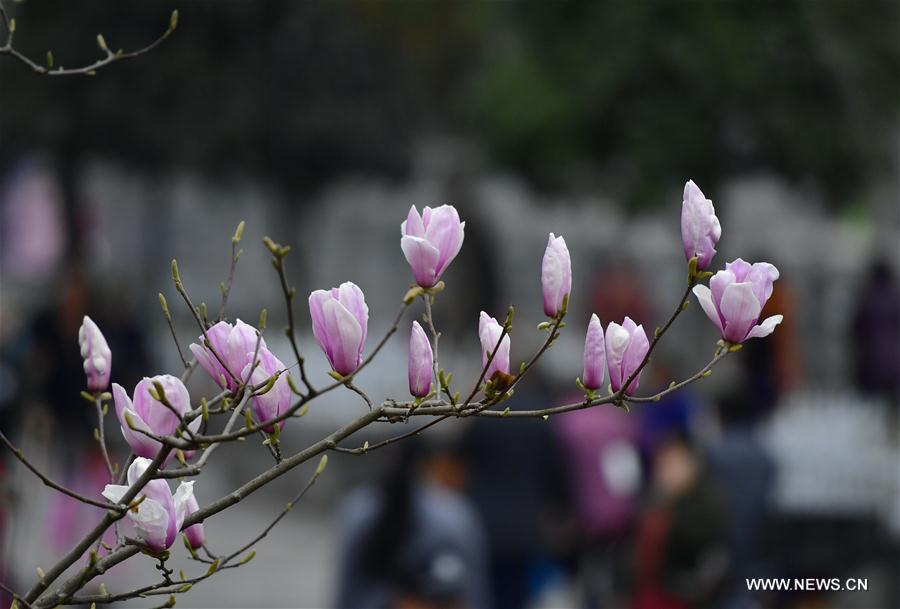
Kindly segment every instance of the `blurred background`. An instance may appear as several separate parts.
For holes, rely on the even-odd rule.
[[[463,387],[478,377],[478,310],[500,317],[514,303],[513,359],[526,360],[542,339],[539,271],[548,231],[564,235],[572,252],[574,283],[567,330],[509,404],[511,408],[535,408],[576,400],[584,331],[592,311],[606,324],[629,315],[650,330],[664,322],[683,291],[685,272],[679,229],[682,186],[689,177],[713,200],[724,229],[713,271],[736,257],[774,263],[782,272],[765,314],[784,313],[785,321],[770,339],[753,341],[701,383],[628,414],[609,406],[536,421],[446,422],[418,440],[359,457],[334,454],[325,476],[259,549],[254,563],[193,589],[182,604],[195,607],[388,607],[878,608],[900,606],[900,38],[900,3],[851,1],[709,2],[221,1],[98,3],[32,1],[11,5],[20,49],[39,60],[51,49],[58,65],[79,66],[100,56],[93,39],[101,31],[111,48],[137,49],[163,32],[174,7],[182,13],[177,33],[155,51],[84,78],[43,78],[0,55],[0,426],[33,461],[56,479],[99,498],[106,474],[92,433],[93,411],[78,395],[84,383],[76,336],[83,314],[90,314],[111,342],[114,380],[130,390],[143,375],[180,372],[181,364],[158,305],[157,291],[167,295],[183,345],[196,339],[197,329],[172,288],[168,265],[175,256],[191,296],[217,310],[235,224],[248,222],[228,313],[254,324],[262,307],[269,310],[268,345],[287,363],[284,304],[261,237],[292,245],[287,274],[297,290],[302,343],[314,383],[326,383],[326,361],[311,338],[305,294],[351,279],[365,291],[371,314],[368,349],[387,331],[411,278],[399,247],[399,225],[411,205],[455,204],[466,223],[466,241],[435,307],[443,365]],[[22,591],[97,520],[97,510],[54,495],[5,452],[0,459],[0,579]],[[718,337],[695,302],[666,337],[641,381],[646,395],[698,370],[711,356]],[[311,474],[311,462],[206,524],[211,550],[228,552],[261,531]],[[256,442],[224,447],[194,488],[203,506],[269,466],[272,457]],[[333,392],[284,429],[283,450],[295,452],[366,408],[355,394]],[[410,318],[357,383],[375,398],[406,396],[406,337]],[[746,577],[868,578],[867,592],[748,592]],[[154,580],[152,562],[139,557],[103,578],[110,592]],[[115,458],[124,460],[128,450],[112,417],[106,429]],[[353,447],[406,429],[385,425],[355,435]],[[215,393],[202,371],[188,383],[195,400]],[[199,572],[178,544],[174,564]]]

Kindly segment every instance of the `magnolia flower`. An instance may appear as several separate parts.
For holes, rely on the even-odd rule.
[[[606,371],[606,355],[603,329],[600,321],[596,314],[592,314],[586,334],[584,347],[582,383],[586,389],[597,390],[602,386]]]
[[[457,210],[453,206],[445,205],[435,208],[425,207],[421,216],[414,205],[410,209],[407,219],[401,224],[401,248],[413,272],[416,283],[423,288],[433,287],[439,280],[444,271],[457,255],[463,242],[465,222],[460,222]]]
[[[482,353],[482,367],[486,366],[491,352],[497,351],[485,373],[485,379],[490,379],[496,371],[509,375],[510,362],[510,338],[508,334],[504,336],[498,347],[498,342],[503,331],[503,326],[496,319],[481,310],[479,322],[479,335]]]
[[[174,541],[183,523],[187,508],[191,501],[196,505],[193,495],[193,482],[182,482],[173,495],[167,481],[160,479],[156,479],[148,482],[139,493],[135,500],[145,497],[135,509],[129,509],[127,515],[134,524],[138,534],[154,551],[160,552],[170,547]],[[129,468],[127,474],[128,486],[111,484],[106,486],[102,495],[114,503],[119,503],[128,490],[144,473],[151,463],[151,459],[137,457]]]
[[[184,532],[191,547],[196,550],[203,546],[205,542],[204,528],[202,523],[198,523],[188,527]],[[185,517],[189,516],[198,510],[199,506],[196,498],[194,494],[190,493],[185,504]]]
[[[719,330],[723,339],[733,343],[741,343],[747,339],[768,336],[783,319],[783,315],[773,315],[757,325],[760,312],[773,292],[773,283],[779,276],[779,271],[771,264],[765,262],[750,264],[739,258],[732,262],[726,264],[726,269],[718,272],[711,278],[709,288],[704,285],[696,285],[693,290],[706,314]]]
[[[109,384],[111,372],[111,353],[106,340],[96,323],[89,317],[85,315],[78,332],[78,338],[81,356],[84,360],[83,365],[84,371],[87,377],[87,386],[89,390],[96,392],[105,391]]]
[[[199,364],[219,385],[232,391],[236,389],[243,380],[239,376],[246,365],[252,361],[258,340],[256,328],[238,319],[234,325],[224,321],[220,321],[206,331],[206,335],[215,354],[205,346],[203,334],[198,339],[199,343],[191,343],[190,349]],[[266,348],[266,342],[259,338],[260,350]],[[223,362],[227,368],[223,367]]]
[[[136,456],[148,458],[154,458],[161,448],[161,443],[137,430],[148,431],[160,436],[173,434],[180,422],[178,417],[173,411],[150,394],[151,389],[155,391],[154,383],[159,383],[164,390],[165,398],[175,411],[182,415],[191,410],[190,397],[188,391],[179,378],[169,375],[162,375],[151,378],[146,377],[135,386],[133,402],[122,386],[113,383],[112,390],[117,416],[121,425],[122,434]],[[198,417],[188,424],[188,429],[193,432],[198,431],[202,419]],[[166,459],[166,463],[172,456],[171,451]],[[185,451],[186,456],[190,456],[189,451]]]
[[[408,373],[409,390],[412,396],[420,398],[425,397],[431,392],[432,385],[433,353],[431,345],[422,327],[418,322],[413,321],[409,340]]]
[[[571,264],[569,252],[563,237],[557,237],[550,232],[547,246],[543,257],[541,279],[545,315],[555,318],[562,310],[564,298],[571,293]]]
[[[721,236],[721,227],[715,212],[712,201],[708,199],[694,182],[690,180],[685,184],[681,220],[681,230],[685,256],[688,261],[693,257],[697,256],[697,268],[701,270],[707,268],[716,252],[715,246]]]
[[[620,390],[626,381],[642,362],[649,349],[649,344],[644,328],[626,316],[622,325],[610,322],[607,328],[605,338],[605,349],[612,390],[616,392]],[[627,395],[631,395],[638,387],[640,376],[639,373],[623,392]]]
[[[333,370],[343,376],[349,375],[359,367],[367,332],[368,310],[363,293],[360,288],[351,282],[346,282],[330,290],[316,290],[309,295],[309,305],[314,335],[321,348],[325,353]]]
[[[248,362],[241,372],[241,378],[248,379],[251,385],[256,386],[264,383],[277,373],[281,373],[270,390],[263,394],[254,396],[251,402],[251,406],[257,422],[262,422],[276,417],[290,409],[292,398],[291,390],[287,379],[286,366],[273,354],[266,348],[261,348],[258,355],[258,364],[251,374],[250,372],[252,364]],[[274,424],[263,428],[268,433],[274,432]],[[278,425],[283,428],[287,420],[282,420]]]

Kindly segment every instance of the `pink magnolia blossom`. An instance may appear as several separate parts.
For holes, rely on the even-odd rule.
[[[368,310],[363,292],[353,282],[345,282],[338,287],[327,290],[316,290],[309,295],[309,305],[313,331],[315,338],[326,355],[333,370],[343,376],[349,375],[358,368],[362,360],[362,354],[367,332]]]
[[[726,264],[726,269],[718,272],[710,279],[710,287],[698,285],[692,289],[705,313],[718,329],[723,339],[732,343],[741,343],[748,339],[768,336],[783,319],[783,315],[774,315],[757,324],[761,312],[772,293],[774,281],[779,278],[779,271],[771,264],[765,262],[750,264],[739,258],[734,261]]]
[[[125,439],[135,454],[140,457],[154,458],[161,448],[161,443],[137,430],[148,431],[160,436],[173,434],[179,424],[179,420],[175,413],[162,403],[151,396],[150,390],[154,388],[154,382],[158,382],[163,388],[166,399],[175,410],[182,415],[191,410],[190,397],[188,391],[179,378],[169,375],[162,375],[150,378],[144,377],[135,387],[133,401],[122,386],[114,383],[112,389],[116,412]],[[194,433],[199,429],[202,418],[198,417],[188,424],[188,428]],[[166,458],[165,464],[171,459],[172,451]],[[186,456],[190,456],[190,452],[186,451]]]
[[[411,207],[407,218],[401,225],[401,248],[413,272],[416,283],[423,288],[433,287],[439,280],[443,272],[458,254],[463,243],[465,222],[461,222],[457,211],[453,206],[443,205],[436,208],[424,207],[421,217],[415,206]]]
[[[135,499],[144,498],[135,509],[129,509],[127,515],[136,528],[138,534],[151,549],[160,552],[171,547],[183,523],[189,505],[193,497],[193,482],[181,482],[174,495],[164,479],[156,479],[148,482]],[[106,486],[102,494],[110,501],[118,503],[130,488],[144,473],[151,463],[151,459],[137,457],[129,468],[127,474],[128,486],[111,484]]]
[[[257,386],[265,382],[277,373],[281,372],[271,389],[265,393],[254,396],[251,400],[251,407],[257,423],[269,420],[278,416],[291,409],[292,393],[287,378],[286,366],[273,354],[266,348],[261,348],[258,357],[258,364],[251,374],[251,363],[247,363],[241,371],[241,378],[248,379],[251,385]],[[263,428],[268,433],[274,432],[274,424]],[[284,427],[286,419],[278,423],[280,428]]]
[[[234,391],[244,379],[240,376],[246,365],[252,361],[257,343],[257,329],[238,319],[234,325],[224,321],[220,321],[206,331],[212,351],[206,347],[202,334],[198,339],[198,343],[192,343],[189,347],[201,366],[221,387]],[[260,351],[266,347],[265,339],[260,339]]]
[[[614,392],[619,391],[630,376],[639,366],[649,350],[649,342],[642,326],[637,324],[626,316],[621,325],[611,322],[607,327],[605,338],[605,347],[607,363],[611,386]],[[638,374],[623,392],[627,395],[632,395],[639,385],[640,374]]]

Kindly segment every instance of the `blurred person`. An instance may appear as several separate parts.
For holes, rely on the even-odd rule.
[[[650,320],[650,312],[647,304],[653,300],[647,297],[646,291],[634,272],[629,270],[634,268],[633,260],[610,260],[606,266],[596,274],[596,279],[591,285],[597,286],[591,294],[589,301],[589,310],[597,314],[600,319],[606,323],[610,320],[617,320],[629,316],[638,324],[648,324]]]
[[[643,456],[649,460],[656,452],[659,446],[674,434],[690,435],[695,428],[697,420],[700,415],[702,404],[691,386],[666,395],[658,402],[650,404],[635,404],[631,409],[637,420],[639,441]],[[648,364],[643,373],[642,380],[647,394],[652,394],[666,389],[671,381],[676,377],[670,362],[670,357],[662,353],[654,353],[654,361]]]
[[[489,571],[493,598],[486,606],[495,609],[520,609],[541,594],[540,585],[553,582],[547,576],[554,568],[552,545],[563,533],[553,526],[565,521],[569,502],[565,472],[559,449],[550,426],[539,420],[517,419],[481,419],[470,427],[463,443],[463,453],[468,463],[470,473],[468,491],[485,524],[491,562]],[[540,377],[532,373],[531,384],[506,403],[512,411],[546,407],[550,402],[545,387],[530,388],[540,384]]]
[[[900,288],[897,277],[885,259],[876,259],[870,265],[864,283],[857,291],[857,300],[851,320],[854,380],[858,388],[867,394],[887,399],[889,404],[897,408],[900,404],[900,338]]]
[[[721,606],[721,590],[726,561],[724,549],[727,522],[720,491],[685,433],[674,433],[659,445],[653,459],[649,502],[638,521],[635,550],[633,595],[631,603],[632,609],[696,609]]]
[[[637,424],[634,416],[612,406],[603,407],[579,410],[554,417],[553,429],[557,434],[571,483],[578,537],[578,583],[579,591],[588,607],[620,606],[622,587],[620,575],[624,555],[642,485],[642,467],[639,449]]]
[[[453,447],[442,443],[428,445],[417,438],[401,442],[393,467],[380,486],[358,489],[347,497],[337,517],[340,525],[338,588],[335,606],[340,609],[477,609],[489,606],[486,578],[487,560],[483,529],[477,513],[461,492],[466,476],[464,464]]]
[[[12,165],[0,185],[0,267],[6,275],[28,282],[43,281],[57,271],[67,249],[67,237],[63,193],[56,176],[38,159],[28,157]]]
[[[722,432],[718,439],[707,451],[711,472],[722,489],[729,518],[727,535],[729,560],[729,588],[727,606],[736,609],[754,606],[747,589],[744,578],[761,576],[765,554],[764,541],[768,522],[769,502],[777,474],[775,463],[758,434],[753,418],[753,408],[747,404],[747,397],[737,392],[719,400],[717,410]]]
[[[117,300],[114,308],[104,302],[92,303],[92,289],[79,262],[72,262],[60,273],[55,292],[46,306],[22,321],[16,332],[4,335],[2,349],[5,368],[11,370],[15,383],[3,415],[4,431],[13,438],[19,436],[18,444],[62,484],[86,495],[94,494],[108,479],[108,472],[98,445],[91,437],[98,420],[95,408],[78,395],[87,386],[77,336],[85,314],[90,310],[101,326],[114,354],[112,373],[115,380],[125,384],[137,382],[137,370],[147,371],[143,334],[122,297]],[[11,547],[6,538],[16,533],[21,535],[32,526],[40,529],[42,544],[58,551],[65,551],[90,523],[94,509],[62,494],[55,494],[43,510],[19,511],[11,514],[16,520],[16,526],[0,531],[6,548]],[[122,447],[121,436],[108,429],[107,442],[112,458],[116,462],[117,445]],[[10,493],[21,506],[27,503],[15,495],[28,492],[28,488],[11,488]],[[15,460],[8,454],[3,458],[11,465]]]

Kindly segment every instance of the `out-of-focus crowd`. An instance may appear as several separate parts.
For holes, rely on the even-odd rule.
[[[897,357],[894,345],[900,325],[900,294],[895,277],[883,265],[875,264],[853,313],[855,393],[838,399],[812,399],[809,405],[791,403],[800,384],[797,348],[790,321],[767,341],[750,341],[744,347],[736,380],[710,400],[689,389],[627,412],[611,407],[588,409],[556,416],[546,424],[515,420],[481,420],[456,437],[439,441],[420,440],[394,452],[394,468],[380,483],[357,491],[345,500],[340,519],[342,538],[337,607],[630,607],[634,609],[889,606],[897,600],[894,576],[898,549]],[[748,578],[847,577],[870,573],[870,595],[855,599],[825,591],[758,592],[748,589]],[[831,442],[847,442],[836,453],[850,475],[834,481],[813,462],[832,453],[802,429],[819,416],[845,430],[867,420],[868,434],[829,435]],[[593,307],[609,319],[641,307],[636,286],[623,285],[613,294],[598,290]],[[528,409],[579,399],[547,383],[514,396],[511,409]],[[772,311],[793,311],[787,291],[776,290]],[[669,379],[663,363],[645,383],[663,388]],[[803,469],[803,451],[820,449],[806,456],[813,466]],[[621,302],[622,294],[635,294],[636,302]],[[868,451],[871,458],[854,458],[853,451]],[[855,496],[849,504],[839,497]]]
[[[879,259],[861,271],[860,287],[846,308],[852,381],[843,394],[817,394],[804,376],[799,326],[804,313],[794,300],[791,277],[782,276],[762,316],[782,312],[786,321],[766,341],[750,341],[734,357],[729,379],[711,392],[693,387],[628,412],[609,406],[558,415],[549,420],[482,420],[387,448],[383,474],[337,497],[334,607],[416,608],[630,607],[638,609],[895,606],[900,598],[895,577],[900,535],[898,420],[900,292],[895,266]],[[60,482],[93,497],[106,481],[103,460],[91,438],[94,422],[78,396],[85,380],[75,338],[85,312],[99,322],[116,358],[116,381],[130,388],[153,367],[155,343],[125,295],[91,289],[84,268],[73,262],[57,267],[51,293],[27,308],[1,310],[0,425],[9,435],[27,439],[34,461],[63,464]],[[15,492],[25,482],[11,472],[20,466],[6,453],[0,461],[1,580],[37,544],[59,555],[73,543],[73,524],[90,520],[92,509],[61,497],[47,509],[43,538],[35,541],[8,524],[16,512],[30,509]],[[579,306],[606,321],[628,316],[650,328],[658,322],[651,293],[630,274],[612,264],[590,288],[576,292]],[[60,264],[61,255],[17,240],[10,228],[24,222],[44,226],[56,216],[40,216],[47,193],[38,191],[3,222],[4,257],[14,250],[17,275],[45,272],[41,264]],[[860,575],[872,582],[866,595],[816,591],[750,592],[747,577],[847,577]],[[557,375],[537,372],[508,403],[511,409],[533,409],[580,399],[573,385],[562,386]],[[641,380],[647,392],[665,388],[682,367],[675,359],[695,346],[663,350]],[[495,269],[482,278],[484,300],[496,299]],[[481,261],[462,258],[462,277]],[[470,248],[479,251],[477,227],[472,226]]]

